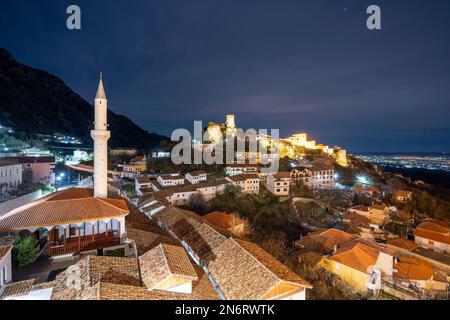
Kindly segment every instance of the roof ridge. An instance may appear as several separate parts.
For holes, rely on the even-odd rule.
[[[124,212],[129,212],[129,210],[126,210],[109,203],[104,200],[106,199],[117,200],[122,201],[120,200],[124,201],[126,200],[121,199],[105,198],[92,198],[100,201],[101,201],[101,202],[113,207],[120,210]]]

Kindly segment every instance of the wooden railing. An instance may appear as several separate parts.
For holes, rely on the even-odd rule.
[[[110,246],[119,245],[120,243],[120,237],[118,236],[118,232],[109,232],[107,236],[106,233],[92,236],[75,237],[67,239],[62,244],[56,243],[49,243],[47,252],[49,256],[56,256],[68,254],[82,251],[86,251],[98,249]]]

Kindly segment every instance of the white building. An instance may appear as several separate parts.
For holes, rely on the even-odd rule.
[[[247,164],[227,164],[225,167],[225,172],[227,176],[231,176],[245,174],[257,174],[258,172],[258,167],[257,165]]]
[[[258,175],[256,174],[243,174],[239,175],[235,175],[225,178],[233,184],[231,185],[237,186],[241,188],[241,192],[251,194],[258,194],[259,192],[259,184],[260,180]]]
[[[197,184],[201,182],[207,181],[207,175],[205,171],[203,170],[198,170],[200,171],[196,171],[189,173],[188,172],[185,176],[186,180],[193,184]]]
[[[353,213],[369,218],[369,211],[370,211],[368,207],[362,205],[358,205],[350,208],[347,210],[351,213]]]
[[[309,187],[316,188],[335,188],[335,172],[333,166],[320,165],[316,165],[311,167],[298,168],[294,168],[290,173],[293,181],[301,181],[305,185]]]
[[[184,185],[184,177],[183,177],[179,175],[169,175],[167,176],[158,176],[157,181],[162,187],[170,187]]]
[[[292,181],[289,172],[279,172],[274,174],[267,177],[267,189],[272,193],[277,196],[288,196],[289,194],[289,190],[290,182]]]
[[[11,190],[15,190],[22,182],[22,165],[16,162],[4,160],[0,160],[0,194],[4,193]]]
[[[432,250],[436,252],[445,253],[450,253],[450,229],[442,225],[430,222],[423,222],[419,224],[414,232],[415,239],[415,243],[421,247]]]
[[[140,196],[145,193],[153,191],[152,190],[152,180],[147,176],[139,176],[135,178],[135,190],[138,196],[139,195]]]
[[[4,289],[5,285],[12,281],[12,264],[11,253],[13,246],[9,244],[7,245],[1,245],[0,248],[0,297]]]
[[[81,161],[85,161],[89,159],[90,156],[87,151],[76,149],[73,153],[73,155],[70,155],[66,156],[66,160],[65,158],[66,163],[73,164],[77,164],[81,162]]]
[[[169,203],[172,205],[184,205],[190,202],[192,196],[198,194],[202,196],[206,201],[213,199],[216,195],[221,193],[225,190],[226,186],[231,184],[228,180],[224,179],[219,180],[210,182],[202,182],[204,183],[186,185],[173,187],[174,188],[163,189],[159,191],[154,194],[154,199],[158,201],[163,202]]]

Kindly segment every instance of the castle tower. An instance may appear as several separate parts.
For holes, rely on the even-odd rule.
[[[107,100],[102,80],[102,75],[100,72],[100,79],[94,105],[95,111],[95,115],[94,130],[91,131],[91,136],[94,141],[94,197],[103,198],[107,198],[107,171],[108,157],[107,142],[110,137],[110,131],[108,131],[107,118]]]
[[[235,129],[235,119],[234,115],[227,115],[226,118],[226,122],[227,128],[231,129]]]

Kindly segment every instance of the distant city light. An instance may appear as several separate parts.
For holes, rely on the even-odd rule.
[[[58,181],[61,181],[62,177],[61,179],[61,176],[59,176],[55,179]]]

